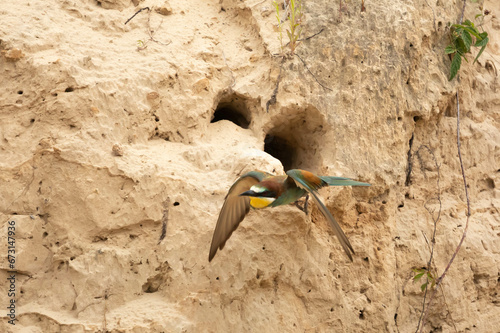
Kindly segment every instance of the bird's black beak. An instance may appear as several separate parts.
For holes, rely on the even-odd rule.
[[[241,196],[257,196],[257,193],[253,192],[255,191],[250,190],[245,192],[244,192],[238,195]]]

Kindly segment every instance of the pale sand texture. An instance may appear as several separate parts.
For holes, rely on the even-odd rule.
[[[459,332],[498,332],[500,328],[500,89],[497,70],[500,66],[500,1],[486,1],[484,7],[491,11],[484,27],[490,34],[491,43],[477,64],[463,62],[460,81],[448,82],[450,59],[442,53],[448,41],[447,23],[459,19],[462,1],[365,0],[366,12],[360,13],[361,0],[349,0],[339,21],[339,1],[306,0],[304,37],[325,29],[296,50],[321,83],[333,90],[322,89],[296,56],[284,63],[276,104],[265,111],[280,72],[274,13],[271,0],[233,0],[107,1],[6,0],[0,8],[0,282],[7,279],[7,220],[16,220],[17,326],[7,324],[7,284],[0,283],[0,332],[415,332],[424,295],[412,280],[412,268],[425,266],[430,255],[426,240],[432,237],[432,218],[425,207],[437,213],[437,170],[427,151],[417,149],[425,144],[433,151],[440,168],[442,209],[436,235],[435,264],[440,274],[456,248],[465,224],[465,196],[457,154],[455,91],[460,89],[462,150],[471,199],[472,215],[467,239],[450,270],[437,297],[425,331],[454,332],[453,321]],[[315,206],[309,216],[292,206],[251,212],[210,264],[207,259],[212,233],[226,192],[239,175],[254,168],[282,174],[281,162],[263,151],[266,134],[287,138],[296,150],[289,163],[319,174],[345,176],[372,183],[371,188],[341,188],[320,190],[328,206],[345,231],[357,254],[351,263]],[[236,108],[251,122],[246,130],[227,120],[210,123],[217,105]],[[165,204],[169,211],[166,238],[158,245]],[[144,6],[155,7],[163,13],[142,11],[125,26],[124,22]],[[469,1],[465,16],[471,18],[480,11]],[[407,185],[409,150],[412,172]],[[149,40],[148,21],[155,41]]]

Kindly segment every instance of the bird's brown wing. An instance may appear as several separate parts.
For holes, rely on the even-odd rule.
[[[354,255],[354,251],[347,237],[338,223],[323,203],[317,194],[317,191],[311,190],[308,192],[311,193],[314,201],[322,213],[325,217],[330,223],[333,229],[335,234],[339,240],[340,243],[351,261],[353,261],[352,253]]]
[[[250,208],[250,198],[246,196],[238,196],[242,193],[249,190],[254,185],[258,183],[267,176],[270,175],[266,173],[257,171],[252,171],[239,178],[232,186],[227,194],[216,225],[212,240],[209,256],[209,262],[213,259],[218,249],[223,249],[227,240],[228,240],[232,233],[238,226],[240,222],[244,219]]]
[[[297,186],[304,189],[312,195],[314,201],[323,215],[330,223],[337,238],[351,261],[353,261],[352,255],[354,251],[347,237],[338,223],[323,203],[316,190],[327,184],[312,173],[302,170],[297,169],[295,170],[289,170],[286,174],[294,180]]]

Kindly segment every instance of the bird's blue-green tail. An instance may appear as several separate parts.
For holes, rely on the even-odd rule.
[[[352,179],[340,177],[326,176],[320,176],[320,178],[324,181],[330,186],[371,186],[371,184],[367,183],[360,182],[352,180]]]

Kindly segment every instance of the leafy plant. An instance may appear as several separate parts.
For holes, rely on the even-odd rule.
[[[436,279],[434,275],[424,267],[422,268],[413,268],[413,272],[416,274],[413,278],[414,282],[418,281],[421,277],[422,278],[425,274],[427,278],[425,282],[421,286],[422,293],[425,290],[429,283],[430,281],[431,285],[430,287],[432,290],[435,286],[436,284]]]
[[[279,36],[278,34],[278,39],[280,43],[280,48],[282,53],[284,53],[283,47],[282,30],[282,25],[279,8],[280,6],[277,1],[274,1],[273,4],[275,7],[276,12],[276,16],[278,23],[278,30]]]
[[[297,47],[300,43],[299,39],[302,32],[302,21],[303,17],[302,6],[302,0],[290,0],[288,7],[285,12],[287,16],[289,24],[289,28],[286,30],[289,41],[287,44],[290,49],[290,55],[294,55],[295,51]],[[278,29],[279,33],[278,40],[279,38],[282,53],[284,53],[283,36],[283,23],[281,20],[278,1],[273,2],[276,12],[276,17],[278,21]]]
[[[445,54],[453,54],[450,72],[450,76],[449,80],[451,81],[456,75],[461,66],[462,58],[468,61],[465,55],[466,53],[470,53],[471,46],[478,47],[482,47],[473,62],[475,63],[486,47],[489,40],[487,32],[480,32],[470,20],[466,20],[463,24],[453,24],[452,26],[451,37],[452,41],[445,49]],[[473,44],[473,37],[475,41]]]

